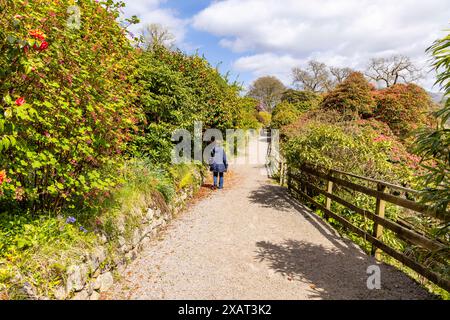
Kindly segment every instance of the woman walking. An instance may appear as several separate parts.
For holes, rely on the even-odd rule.
[[[224,183],[224,174],[228,169],[228,164],[226,155],[225,150],[221,146],[216,143],[215,137],[211,137],[211,143],[213,144],[213,148],[211,152],[210,169],[213,173],[214,184],[213,189],[220,188],[218,189],[223,189]]]

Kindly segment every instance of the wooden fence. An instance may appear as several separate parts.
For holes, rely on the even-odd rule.
[[[278,177],[281,186],[285,185],[286,181],[287,171],[287,166],[286,162],[282,156],[279,152],[279,150],[273,150],[271,140],[268,147],[267,156],[267,163],[266,165],[268,170],[268,174],[270,178]]]
[[[293,193],[322,211],[326,220],[333,218],[348,230],[363,238],[372,244],[372,253],[379,261],[381,251],[397,260],[432,282],[450,292],[450,283],[448,275],[444,276],[437,273],[403,253],[398,251],[381,241],[384,227],[395,233],[396,237],[416,246],[424,249],[431,255],[444,257],[444,263],[448,263],[449,249],[449,244],[437,239],[433,239],[404,222],[391,220],[385,217],[386,203],[390,203],[415,212],[428,215],[441,220],[448,222],[448,215],[438,214],[425,205],[401,196],[406,194],[415,195],[417,191],[382,181],[356,175],[336,170],[323,170],[304,165],[294,170],[288,168],[281,158],[272,157],[272,161],[276,162],[281,175],[280,182],[285,179],[281,176],[286,176],[289,190]],[[362,209],[332,193],[336,186],[373,197],[376,201],[376,207],[374,212]],[[371,233],[359,228],[343,217],[331,210],[333,200],[353,212],[373,221],[373,229]],[[325,206],[313,199],[318,193],[326,197]],[[366,185],[350,181],[352,180],[364,181]],[[366,186],[368,184],[376,185],[376,189]]]

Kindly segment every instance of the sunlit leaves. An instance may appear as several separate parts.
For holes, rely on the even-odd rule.
[[[432,160],[432,165],[424,164],[428,172],[423,178],[423,201],[428,204],[432,205],[437,211],[449,212],[450,196],[450,130],[449,126],[450,112],[450,73],[450,34],[445,37],[435,42],[427,51],[434,56],[434,66],[438,74],[436,85],[440,86],[445,93],[445,100],[444,104],[434,115],[438,123],[437,127],[433,129],[427,128],[420,130],[417,134],[417,139],[415,145],[415,149],[417,153],[423,156],[424,160]]]
[[[49,1],[38,0],[33,2],[9,1],[0,18],[0,97],[0,169],[7,169],[11,182],[5,186],[0,194],[0,208],[2,199],[8,208],[17,203],[39,210],[53,210],[68,202],[90,200],[97,193],[114,185],[114,180],[101,173],[104,167],[114,167],[131,136],[131,129],[135,123],[134,91],[130,79],[135,70],[136,54],[115,18],[118,8],[123,5],[108,2],[83,1],[78,4],[83,14],[82,24],[79,29],[67,28],[67,8],[75,3],[69,0]],[[97,174],[88,174],[94,169]]]

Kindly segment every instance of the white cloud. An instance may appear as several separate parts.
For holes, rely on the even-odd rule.
[[[125,0],[126,4],[124,11],[125,17],[130,17],[134,15],[138,16],[140,20],[140,25],[130,26],[130,30],[136,33],[140,31],[145,24],[154,23],[160,24],[168,29],[175,36],[177,45],[182,47],[185,43],[185,39],[188,22],[187,20],[179,18],[177,13],[174,9],[161,8],[161,4],[167,1],[164,0]]]
[[[302,64],[306,62],[301,59],[296,59],[288,55],[278,55],[271,53],[263,53],[248,56],[244,56],[236,60],[233,66],[236,70],[247,72],[252,72],[256,78],[257,77],[268,75],[273,75],[277,77],[286,84],[291,83],[291,75],[290,71],[293,66]]]
[[[194,28],[211,33],[221,38],[220,45],[235,52],[247,55],[238,59],[234,64],[236,71],[250,71],[256,77],[264,73],[279,75],[286,83],[291,81],[285,78],[295,64],[303,64],[309,59],[314,58],[333,65],[364,69],[369,58],[394,54],[404,54],[409,56],[419,64],[424,65],[427,58],[424,51],[434,40],[444,34],[442,30],[449,27],[450,7],[448,0],[396,0],[323,0],[319,1],[301,0],[224,0],[215,2],[192,18]],[[433,80],[429,78],[423,82],[428,86]]]

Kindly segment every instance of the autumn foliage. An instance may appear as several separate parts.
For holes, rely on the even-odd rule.
[[[359,116],[366,117],[373,113],[375,105],[371,92],[373,88],[367,81],[362,73],[354,72],[347,77],[347,78],[325,97],[321,105],[323,109],[337,110],[348,118],[354,118]]]
[[[392,131],[397,135],[403,138],[416,129],[430,124],[431,119],[430,114],[432,110],[433,104],[429,95],[424,89],[414,84],[397,84],[388,88],[377,91],[374,95],[377,106],[375,113],[375,117],[379,120],[388,124]]]

